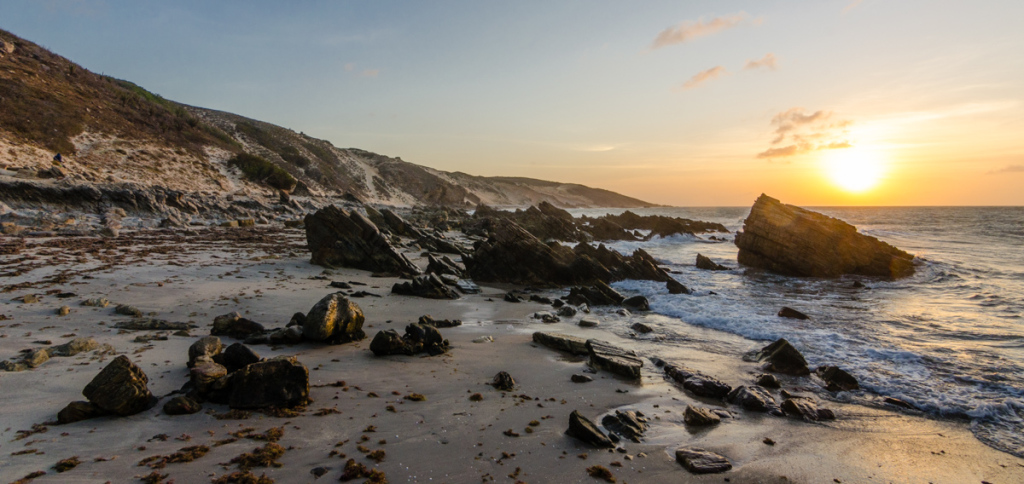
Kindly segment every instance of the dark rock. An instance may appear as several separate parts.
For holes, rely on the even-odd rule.
[[[228,404],[232,409],[253,409],[270,407],[287,408],[308,404],[309,397],[308,368],[293,357],[279,357],[251,364],[231,375],[231,392]]]
[[[198,340],[189,347],[188,352],[189,359],[187,363],[187,367],[192,368],[199,362],[204,361],[212,361],[215,356],[221,353],[223,345],[220,339],[215,336],[207,336]]]
[[[564,304],[557,308],[556,314],[559,316],[569,318],[573,317],[577,315],[578,311],[575,307],[568,305]],[[561,300],[555,300],[560,301]]]
[[[670,294],[691,294],[691,291],[685,286],[677,281],[673,279],[669,279],[666,283],[666,287]]]
[[[606,415],[602,420],[602,425],[608,430],[634,442],[639,443],[643,433],[648,428],[647,419],[643,415],[631,410],[623,411],[616,410],[614,415]]]
[[[773,375],[769,374],[761,374],[756,377],[756,384],[761,387],[777,389],[777,388],[781,388],[781,384],[777,377]]]
[[[425,272],[440,275],[447,274],[457,276],[459,279],[465,277],[465,271],[460,267],[452,259],[447,256],[436,257],[432,254],[428,254],[428,265]]]
[[[601,324],[597,319],[591,318],[583,318],[578,321],[578,326],[585,328],[592,328],[597,327]]]
[[[371,341],[370,349],[376,356],[380,356],[402,354],[409,354],[407,346],[400,335],[396,330],[391,329],[389,330],[383,330],[378,332]]]
[[[461,320],[450,320],[446,319],[442,320],[437,320],[433,318],[429,315],[424,315],[419,318],[418,323],[419,324],[430,326],[437,328],[449,328],[463,325]]]
[[[469,280],[463,279],[459,279],[455,284],[459,291],[465,294],[477,294],[481,292],[480,287],[473,282]]]
[[[329,285],[329,287],[339,289],[351,289],[352,287],[349,283],[342,281],[332,281]]]
[[[541,319],[545,323],[555,323],[560,322],[559,318],[550,312],[546,311],[543,311],[532,314],[532,318],[537,319]]]
[[[115,307],[115,313],[121,315],[129,316],[138,318],[143,316],[142,311],[137,308],[133,306],[121,304]]]
[[[586,342],[583,338],[557,333],[534,332],[532,336],[533,341],[544,346],[561,351],[565,351],[577,355],[589,355],[589,351]]]
[[[684,424],[691,426],[708,426],[720,423],[721,417],[706,408],[687,405],[684,414]]]
[[[396,294],[422,297],[433,299],[458,299],[459,297],[457,293],[449,287],[435,274],[416,275],[411,281],[393,284],[392,293]]]
[[[733,389],[727,396],[727,400],[748,410],[763,412],[770,412],[774,410],[778,407],[773,397],[765,390],[761,387],[755,386],[740,386]]]
[[[732,469],[732,466],[726,457],[716,453],[710,452],[700,448],[691,447],[681,448],[676,450],[676,460],[686,469],[690,472],[696,474],[719,473]]]
[[[698,253],[696,257],[696,264],[695,264],[698,269],[716,271],[730,270],[725,266],[716,263],[709,258]]]
[[[182,322],[170,322],[165,320],[145,318],[143,319],[135,319],[127,321],[120,321],[113,326],[118,329],[158,331],[170,331],[187,330],[197,327],[194,324]]]
[[[226,368],[228,373],[232,373],[254,363],[261,361],[261,356],[244,344],[236,342],[228,346],[218,357],[214,356],[214,361],[222,365]]]
[[[380,213],[389,229],[393,234],[409,237],[419,237],[422,233],[415,228],[391,209],[385,208],[380,211]]]
[[[718,223],[690,220],[690,219],[670,217],[658,215],[640,216],[630,211],[626,211],[619,215],[607,215],[601,218],[609,220],[628,230],[650,230],[650,234],[644,240],[649,240],[655,236],[666,237],[677,234],[693,234],[709,232],[729,232],[724,226]]]
[[[416,244],[422,248],[434,252],[461,255],[465,255],[465,249],[460,245],[442,237],[428,234],[424,234],[417,239]]]
[[[653,329],[648,325],[640,322],[636,322],[630,327],[636,332],[644,334],[653,332]]]
[[[813,399],[804,397],[793,397],[783,401],[781,408],[786,415],[800,417],[808,421],[819,421],[819,411],[816,404]]]
[[[550,305],[553,303],[551,299],[546,297],[534,294],[529,297],[530,302],[536,302],[541,304]]]
[[[859,389],[859,384],[855,377],[843,370],[835,366],[823,366],[817,368],[816,373],[826,384],[826,389],[831,392],[848,391]]]
[[[31,351],[24,356],[23,361],[29,368],[37,368],[50,359],[50,355],[47,349],[39,348]]]
[[[606,342],[592,339],[585,342],[590,356],[589,365],[595,369],[607,371],[632,380],[640,380],[643,362],[634,352],[615,347]]]
[[[306,319],[306,315],[301,312],[295,312],[287,325],[288,327],[295,326],[304,326]]]
[[[156,403],[156,399],[147,388],[148,378],[143,371],[124,355],[120,355],[110,362],[83,390],[83,395],[91,402],[104,411],[122,416],[132,415],[150,408]]]
[[[164,405],[163,410],[167,415],[178,415],[193,414],[202,410],[202,404],[187,396],[180,395],[171,399]]]
[[[810,371],[804,358],[800,352],[794,348],[784,337],[768,345],[755,354],[754,358],[758,361],[768,361],[767,370],[774,372],[788,374],[798,376],[809,375]]]
[[[575,383],[585,383],[593,381],[593,378],[589,376],[581,374],[573,374],[571,377],[571,381]]]
[[[504,295],[503,300],[507,302],[518,303],[522,302],[525,300],[523,298],[516,295],[512,292],[508,292]]]
[[[495,375],[491,383],[492,386],[499,390],[506,391],[510,391],[514,389],[516,385],[516,382],[510,374],[504,371],[501,371]]]
[[[348,212],[332,205],[306,216],[304,221],[308,246],[312,254],[311,263],[323,266],[343,266],[377,272],[411,275],[419,274],[418,268],[403,255],[395,250],[379,231],[376,225],[359,212]]]
[[[360,307],[339,293],[335,293],[326,296],[313,306],[307,314],[302,329],[303,338],[313,341],[322,341],[330,343],[343,343],[360,340],[366,337],[362,329],[365,318]]]
[[[860,234],[855,227],[840,220],[784,203],[762,194],[754,204],[741,232],[736,235],[735,244],[739,249],[738,262],[746,266],[765,269],[784,275],[814,277],[836,277],[847,274],[896,278],[905,277],[914,274],[913,256],[873,237]]]
[[[253,334],[263,333],[265,330],[262,324],[250,320],[241,316],[238,312],[235,312],[215,317],[211,333],[212,335],[221,336],[227,336],[238,339],[243,339]]]
[[[190,370],[190,380],[192,391],[190,395],[199,399],[204,399],[224,404],[229,394],[230,379],[228,377],[228,370],[221,364],[211,361],[204,361],[200,360]]]
[[[599,218],[591,220],[585,230],[590,233],[594,240],[607,241],[612,241],[625,240],[630,241],[641,240],[631,232],[626,230],[621,226],[614,222],[605,218]]]
[[[609,448],[614,447],[614,443],[591,421],[577,411],[575,409],[570,415],[568,428],[565,433],[570,436],[590,445],[601,448]]]
[[[806,320],[810,317],[801,312],[788,307],[784,307],[778,312],[778,316],[781,317],[793,319]]]
[[[671,378],[682,385],[683,388],[699,396],[714,398],[724,398],[732,391],[732,387],[717,379],[703,374],[694,370],[676,365],[664,364],[664,372]]]
[[[66,424],[108,415],[110,413],[90,402],[84,401],[74,401],[58,412],[57,419],[59,424]]]
[[[914,410],[918,410],[918,408],[912,404],[903,400],[891,397],[884,397],[884,403],[902,408]]]
[[[648,311],[650,308],[648,299],[645,296],[639,295],[624,299],[622,302],[623,305],[639,310],[644,311]]]
[[[404,336],[399,336],[396,330],[389,330],[379,331],[371,342],[370,349],[376,356],[397,355],[412,355],[422,352],[426,352],[432,356],[442,354],[447,351],[448,343],[435,327],[419,323],[407,325]]]
[[[570,289],[570,294],[565,298],[571,304],[577,305],[585,303],[589,305],[615,305],[622,304],[626,298],[602,281],[598,281],[593,287],[574,287]]]

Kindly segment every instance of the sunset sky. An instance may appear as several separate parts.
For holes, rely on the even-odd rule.
[[[36,1],[4,0],[0,5],[0,26],[97,72],[129,80],[171,100],[242,114],[332,141],[336,146],[362,148],[430,167],[482,175],[526,176],[602,187],[656,203],[687,206],[746,206],[763,192],[789,203],[804,205],[1024,205],[1024,1],[726,1],[298,2],[286,5],[276,2]]]

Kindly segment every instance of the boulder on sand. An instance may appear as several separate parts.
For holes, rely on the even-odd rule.
[[[730,470],[733,467],[726,457],[719,454],[707,451],[703,449],[691,447],[677,449],[675,454],[678,462],[690,472],[695,474],[718,473]]]
[[[416,276],[410,281],[395,283],[392,288],[392,293],[402,295],[416,296],[433,299],[458,299],[459,297],[457,293],[446,285],[435,273]]]
[[[755,354],[754,357],[757,361],[768,361],[767,370],[774,372],[798,376],[810,375],[810,371],[804,358],[801,353],[784,338],[780,339],[768,345]]]
[[[534,332],[532,336],[533,341],[547,347],[561,351],[565,351],[577,355],[588,355],[589,351],[587,348],[586,342],[583,338],[557,333]]]
[[[123,416],[132,415],[151,408],[157,400],[148,389],[148,376],[125,355],[120,355],[113,360],[83,389],[82,394],[93,404],[107,412]]]
[[[384,330],[377,333],[371,342],[370,349],[376,356],[395,355],[401,354],[412,355],[422,352],[426,352],[432,356],[440,355],[446,352],[449,346],[448,341],[444,339],[436,327],[418,323],[413,323],[406,327],[404,336],[399,336],[396,330]]]
[[[231,375],[231,393],[227,404],[234,409],[248,409],[272,407],[289,408],[306,404],[310,402],[308,368],[293,357],[279,357],[251,364]]]
[[[593,446],[601,448],[615,447],[611,440],[591,421],[575,409],[570,415],[569,422],[569,426],[565,433],[570,436]]]
[[[304,222],[308,247],[312,254],[311,262],[316,265],[349,267],[376,272],[410,275],[419,274],[419,269],[402,254],[396,251],[373,223],[359,212],[349,212],[332,205],[306,216]]]
[[[754,204],[741,232],[736,235],[735,244],[739,248],[738,262],[745,266],[764,269],[784,275],[811,277],[836,277],[846,274],[882,277],[893,279],[909,276],[914,273],[913,256],[873,237],[859,233],[855,227],[838,219],[783,203],[762,193]]]
[[[343,293],[335,293],[326,296],[313,306],[307,314],[302,326],[303,338],[314,341],[323,341],[331,343],[342,343],[360,340],[366,337],[362,329],[362,325],[365,319],[361,308],[356,304],[345,297]]]
[[[251,335],[265,332],[264,326],[259,323],[243,317],[237,312],[230,313],[215,317],[211,331],[211,335],[220,336],[227,336],[238,339],[243,339]]]

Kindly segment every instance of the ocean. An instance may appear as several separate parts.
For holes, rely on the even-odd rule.
[[[724,243],[708,239],[713,234],[659,238],[644,242],[614,242],[605,244],[625,254],[642,247],[674,273],[674,277],[694,291],[691,295],[670,295],[662,284],[645,281],[623,281],[612,285],[621,291],[647,294],[653,312],[663,316],[658,332],[666,337],[651,342],[670,354],[675,342],[687,340],[687,328],[700,327],[735,334],[749,340],[753,349],[783,336],[805,355],[812,368],[829,363],[847,370],[859,380],[862,390],[831,395],[831,399],[877,406],[887,395],[907,401],[934,418],[968,420],[975,435],[986,444],[1018,456],[1024,454],[1024,207],[806,207],[854,224],[860,232],[878,238],[919,257],[916,275],[894,282],[851,275],[835,280],[787,277],[738,267],[733,239],[750,208],[659,208],[632,210],[641,215],[664,215],[723,223],[732,232]],[[726,271],[702,271],[693,266],[698,252],[733,269]],[[785,305],[810,315],[810,320],[785,319],[775,315]],[[624,210],[572,209],[574,216],[619,213]],[[854,287],[855,280],[867,287]]]

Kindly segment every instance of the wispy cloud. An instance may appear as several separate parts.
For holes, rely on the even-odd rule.
[[[760,59],[754,60],[748,60],[743,69],[746,70],[753,70],[761,68],[766,68],[771,70],[775,70],[777,66],[777,58],[773,53],[769,53]]]
[[[837,118],[833,112],[821,110],[809,113],[802,108],[796,107],[776,114],[771,121],[771,125],[775,127],[774,133],[775,137],[771,143],[772,147],[762,152],[757,154],[757,158],[768,159],[789,157],[812,151],[832,149],[843,149],[852,147],[851,143],[846,139],[851,121]]]
[[[727,72],[725,68],[721,66],[716,66],[714,67],[698,73],[682,84],[682,88],[687,90],[698,87],[704,83],[727,74]]]
[[[685,21],[678,25],[667,28],[658,34],[651,47],[652,50],[671,45],[686,42],[692,39],[713,34],[739,25],[749,17],[744,11],[736,14],[717,17],[707,20],[703,18],[696,21]]]
[[[1017,164],[1019,165],[1009,165],[999,169],[993,170],[988,172],[988,174],[994,174],[1017,173],[1024,173],[1024,165]]]
[[[863,0],[852,0],[848,5],[843,8],[842,12],[844,15],[855,8],[860,4],[861,4]]]
[[[379,73],[379,69],[364,69],[360,74],[360,76],[373,78],[377,77]]]

